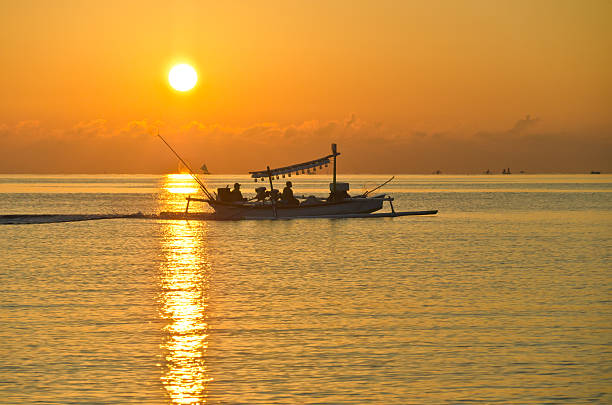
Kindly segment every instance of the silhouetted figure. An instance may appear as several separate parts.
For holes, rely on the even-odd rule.
[[[270,194],[270,199],[275,202],[279,200],[281,195],[279,191],[280,190],[275,189],[271,189]]]
[[[350,196],[348,193],[349,187],[349,183],[339,182],[337,183],[330,183],[330,194],[327,200],[330,201],[341,201],[350,198]]]
[[[240,186],[239,182],[234,184],[234,188],[231,192],[232,200],[234,202],[239,202],[246,201],[245,197],[244,199],[240,190]]]
[[[347,191],[343,190],[339,191],[335,192],[337,193],[331,192],[328,198],[328,201],[342,201],[342,200],[350,198],[350,196]]]
[[[266,187],[264,187],[263,186],[255,189],[256,193],[256,200],[259,201],[264,201],[268,196],[269,198],[270,194],[267,190],[266,192]]]
[[[287,180],[286,185],[286,186],[283,190],[281,197],[281,202],[287,205],[299,205],[299,201],[295,198],[292,189],[292,182]]]
[[[347,191],[343,189],[336,190],[336,192],[332,191],[331,191],[327,199],[327,201],[334,202],[341,201],[345,199],[351,198]]]

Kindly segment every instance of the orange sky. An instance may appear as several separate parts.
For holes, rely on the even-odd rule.
[[[176,169],[175,161],[158,139],[151,136],[157,128],[194,163],[206,162],[211,172],[242,172],[314,158],[327,153],[332,140],[340,144],[344,171],[374,173],[429,173],[438,169],[448,173],[481,172],[509,167],[530,172],[583,172],[593,170],[612,171],[612,1],[383,1],[168,2],[164,1],[34,1],[2,2],[0,6],[0,173],[166,172]],[[166,83],[170,66],[183,61],[193,65],[201,78],[194,91],[177,93]]]

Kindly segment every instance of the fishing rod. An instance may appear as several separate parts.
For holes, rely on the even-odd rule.
[[[393,176],[385,182],[383,183],[371,190],[367,191],[361,195],[361,197],[365,197],[372,192],[379,189],[380,188],[387,184],[393,180],[395,176]]]
[[[195,174],[188,164],[183,160],[180,156],[164,138],[158,133],[157,136],[163,141],[179,160],[189,171],[192,177],[198,184],[204,193],[210,200],[215,200],[214,196],[209,192],[205,186]]]

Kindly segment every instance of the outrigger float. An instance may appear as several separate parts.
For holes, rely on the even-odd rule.
[[[298,164],[272,169],[268,166],[265,170],[250,172],[251,176],[255,182],[268,180],[272,192],[269,197],[256,201],[232,201],[225,196],[229,193],[229,188],[219,188],[217,193],[211,193],[188,165],[168,143],[158,134],[161,139],[188,170],[192,177],[196,181],[206,198],[187,197],[187,204],[184,212],[160,212],[159,219],[212,220],[286,219],[303,218],[369,218],[392,217],[415,215],[436,215],[438,210],[416,211],[395,211],[393,204],[394,198],[385,194],[369,195],[391,181],[393,177],[377,187],[358,196],[348,197],[349,184],[336,181],[336,158],[341,154],[337,151],[336,144],[332,144],[332,153],[321,158]],[[333,178],[330,184],[330,198],[318,198],[313,196],[296,198],[303,200],[297,205],[283,204],[278,197],[278,193],[273,186],[273,180],[286,176],[291,177],[292,173],[300,173],[304,174],[312,169],[327,167],[331,163],[333,167]],[[213,213],[199,212],[189,212],[189,206],[192,201],[207,203],[214,211]],[[374,213],[382,209],[384,202],[388,202],[392,212]]]

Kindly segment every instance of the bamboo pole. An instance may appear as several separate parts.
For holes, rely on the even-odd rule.
[[[190,174],[192,177],[198,184],[204,193],[210,200],[214,200],[214,196],[209,192],[205,186],[199,179],[195,174],[188,164],[184,161],[166,140],[158,133],[157,135],[168,147],[185,167],[189,170]]]

